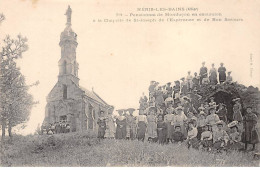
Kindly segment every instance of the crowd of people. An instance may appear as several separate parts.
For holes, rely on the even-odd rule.
[[[57,122],[49,124],[50,125],[43,125],[41,128],[41,134],[45,135],[47,134],[49,135],[61,133],[69,133],[70,131],[70,126],[68,122],[64,120]]]
[[[105,115],[102,110],[98,122],[99,127],[98,132],[98,138],[105,138],[128,139],[137,139],[142,141],[147,140],[151,142],[157,142],[161,144],[178,143],[185,142],[188,147],[210,150],[214,149],[218,150],[225,149],[238,149],[236,150],[248,149],[248,144],[252,144],[255,150],[255,144],[259,142],[256,126],[258,120],[257,116],[252,110],[251,106],[246,106],[246,112],[242,117],[242,108],[240,98],[234,98],[233,113],[228,113],[224,103],[216,103],[213,96],[209,101],[204,99],[199,95],[198,91],[202,90],[204,86],[212,86],[219,84],[224,86],[228,83],[232,83],[231,71],[226,76],[226,69],[222,62],[217,70],[213,64],[209,71],[203,62],[198,76],[195,72],[193,77],[189,71],[186,78],[184,77],[176,81],[173,87],[170,82],[165,85],[161,86],[155,81],[151,81],[149,88],[149,95],[148,97],[143,94],[139,101],[140,105],[138,109],[139,115],[133,116],[134,108],[117,110],[119,115],[114,118],[112,114]],[[233,114],[232,120],[227,120],[227,114]]]

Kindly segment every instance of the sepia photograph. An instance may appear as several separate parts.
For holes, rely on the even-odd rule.
[[[187,1],[181,0],[121,0],[88,0],[0,0],[0,167],[210,167],[260,167],[260,161],[260,7],[260,0],[191,0]]]

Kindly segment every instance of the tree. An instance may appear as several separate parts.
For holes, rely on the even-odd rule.
[[[8,127],[8,133],[11,140],[12,140],[12,128],[17,125],[28,121],[29,116],[32,106],[37,102],[33,102],[33,98],[31,94],[27,93],[30,87],[38,84],[38,82],[28,86],[25,82],[25,78],[20,71],[20,68],[16,66],[17,59],[22,58],[22,54],[28,49],[27,40],[24,36],[18,35],[16,39],[13,39],[8,36],[4,39],[2,49],[0,52],[0,112],[0,117],[2,132],[2,138],[6,137],[5,136],[5,131]],[[0,16],[0,23],[1,21],[1,14]]]

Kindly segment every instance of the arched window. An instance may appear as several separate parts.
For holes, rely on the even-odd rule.
[[[67,72],[67,63],[68,62],[64,61],[63,66],[63,73],[66,74]]]
[[[63,99],[67,99],[67,86],[65,85],[63,85]]]

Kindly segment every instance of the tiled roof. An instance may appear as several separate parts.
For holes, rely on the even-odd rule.
[[[103,99],[102,100],[100,96],[99,98],[99,94],[98,96],[94,91],[89,91],[89,90],[85,88],[80,86],[80,89],[84,91],[86,96],[104,105],[108,105]]]

